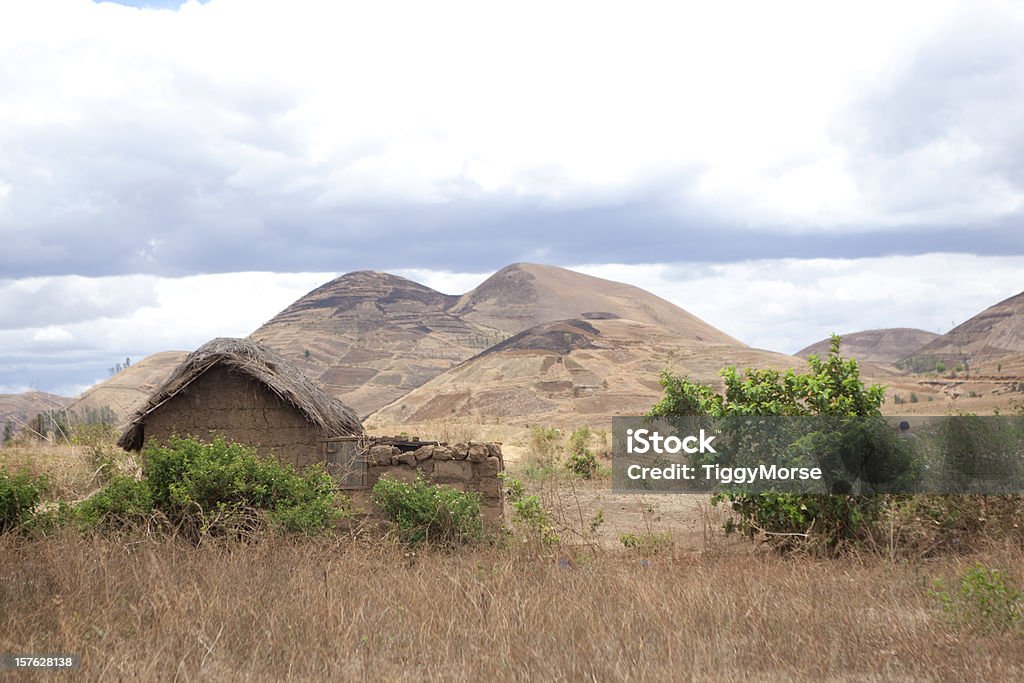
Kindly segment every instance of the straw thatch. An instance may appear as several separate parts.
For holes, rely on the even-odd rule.
[[[244,374],[258,381],[283,401],[293,406],[328,436],[363,434],[363,427],[357,415],[340,401],[330,396],[306,377],[288,361],[272,350],[247,340],[228,338],[217,338],[205,344],[187,357],[176,369],[164,384],[156,390],[145,405],[134,414],[129,425],[118,441],[118,445],[126,450],[138,450],[142,447],[143,424],[147,416],[183,390],[208,370],[218,365]]]

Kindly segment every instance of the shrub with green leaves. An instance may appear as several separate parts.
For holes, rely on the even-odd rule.
[[[258,456],[254,448],[228,442],[220,437],[207,444],[194,438],[171,437],[166,447],[151,441],[143,450],[143,473],[151,493],[154,508],[164,513],[172,524],[191,534],[234,534],[250,532],[268,526],[288,531],[316,534],[327,531],[342,514],[342,501],[335,480],[319,466],[312,466],[299,473],[290,465]]]
[[[948,591],[943,580],[936,580],[931,594],[939,603],[950,619],[953,627],[957,629],[968,629],[989,633],[998,633],[1021,628],[1024,624],[1024,592],[1015,586],[1011,578],[1002,570],[988,567],[976,562],[962,574],[955,589]]]
[[[625,534],[620,537],[620,541],[625,548],[632,550],[642,557],[647,557],[658,554],[670,548],[672,543],[671,535],[665,532],[645,532],[637,534]]]
[[[35,477],[27,473],[9,473],[5,470],[0,470],[0,534],[19,527],[31,520],[35,509],[47,487],[46,477]]]
[[[566,463],[566,468],[571,472],[576,475],[586,479],[590,479],[598,472],[598,462],[596,457],[593,452],[588,449],[584,449],[580,452],[572,453],[569,457]]]
[[[575,475],[588,479],[592,478],[598,472],[598,462],[596,456],[588,447],[591,436],[591,430],[585,426],[572,432],[568,440],[567,448],[569,456],[565,464],[567,469]]]
[[[421,474],[414,482],[397,481],[382,477],[372,488],[371,497],[389,519],[397,525],[402,540],[408,543],[428,543],[445,546],[453,546],[482,540],[484,532],[480,494],[471,492],[463,492],[448,486],[429,484]]]
[[[153,497],[148,482],[123,475],[116,475],[98,492],[73,508],[72,517],[85,528],[120,528],[134,525],[153,515]]]
[[[741,373],[731,366],[722,370],[726,393],[720,395],[711,387],[663,371],[660,381],[665,393],[661,401],[654,405],[647,415],[671,420],[675,416],[709,416],[715,418],[735,418],[741,416],[800,416],[877,417],[885,397],[884,387],[877,385],[865,386],[861,380],[857,361],[843,359],[840,354],[840,337],[833,335],[828,356],[824,361],[813,355],[808,358],[809,372],[803,373],[770,369],[748,369]],[[861,542],[872,535],[885,507],[880,496],[839,494],[826,496],[785,493],[754,494],[734,492],[717,496],[714,502],[729,501],[738,518],[727,523],[726,531],[740,531],[752,536],[762,533],[780,549],[792,548],[802,538],[829,550],[841,548],[848,542]]]
[[[514,525],[525,531],[528,536],[544,545],[554,545],[560,542],[560,538],[549,513],[544,508],[538,496],[534,495],[526,495],[525,488],[520,480],[502,473],[499,475],[506,485],[506,498],[512,508]]]

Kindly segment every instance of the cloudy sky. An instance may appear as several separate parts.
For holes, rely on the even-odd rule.
[[[518,261],[552,263],[645,286],[752,345],[792,352],[832,332],[900,325],[942,331],[1024,287],[1024,10],[1020,4],[976,2],[745,3],[551,2],[330,2],[295,0],[96,2],[89,0],[6,0],[0,4],[0,394],[35,388],[71,395],[104,376],[114,361],[168,349],[191,349],[216,335],[245,335],[300,295],[338,274],[363,268],[395,271],[451,293],[463,292],[503,265]]]

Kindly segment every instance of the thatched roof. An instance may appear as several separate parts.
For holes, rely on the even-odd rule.
[[[247,340],[228,338],[217,338],[205,344],[187,357],[175,370],[163,385],[154,392],[145,405],[134,414],[127,428],[118,441],[118,445],[126,450],[138,450],[142,447],[143,433],[142,427],[146,417],[184,389],[208,370],[219,365],[244,374],[258,381],[283,401],[293,406],[311,422],[331,436],[363,434],[363,427],[357,415],[340,401],[330,396],[306,377],[293,365],[273,350]]]

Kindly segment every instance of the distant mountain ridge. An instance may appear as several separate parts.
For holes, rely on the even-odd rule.
[[[58,412],[70,402],[68,398],[45,392],[32,391],[16,394],[0,394],[0,430],[10,421],[16,431],[22,427],[38,414],[51,411]]]
[[[849,333],[841,335],[841,350],[844,356],[855,358],[859,361],[884,366],[892,366],[927,343],[939,337],[938,334],[914,328],[882,328]],[[816,355],[820,358],[827,356],[830,346],[830,339],[823,339],[798,351],[794,355],[805,358],[812,354]]]
[[[543,323],[522,332],[486,350],[438,376],[373,414],[372,421],[386,425],[444,419],[456,415],[495,418],[512,423],[563,423],[607,421],[613,416],[643,414],[663,395],[658,380],[659,371],[666,368],[701,382],[721,385],[720,371],[723,366],[788,368],[803,365],[799,358],[734,344],[704,342],[654,324],[619,318],[565,320]]]
[[[903,366],[924,372],[933,369],[938,361],[951,368],[959,363],[978,370],[996,371],[1004,362],[1018,364],[1024,352],[1024,291],[989,307],[946,333],[908,354],[901,362]]]
[[[311,377],[363,415],[376,411],[457,365],[528,329],[563,319],[590,320],[624,319],[669,330],[680,339],[740,347],[745,345],[675,305],[641,289],[552,266],[517,263],[504,268],[462,296],[447,295],[393,274],[365,271],[351,272],[323,285],[294,302],[250,335],[251,339],[264,343],[286,356]]]
[[[66,405],[67,412],[77,419],[84,420],[91,415],[99,415],[101,411],[110,410],[116,422],[124,422],[137,409],[143,405],[153,391],[162,384],[175,368],[184,360],[188,353],[183,351],[166,351],[152,354],[123,369],[115,375],[95,385]]]

